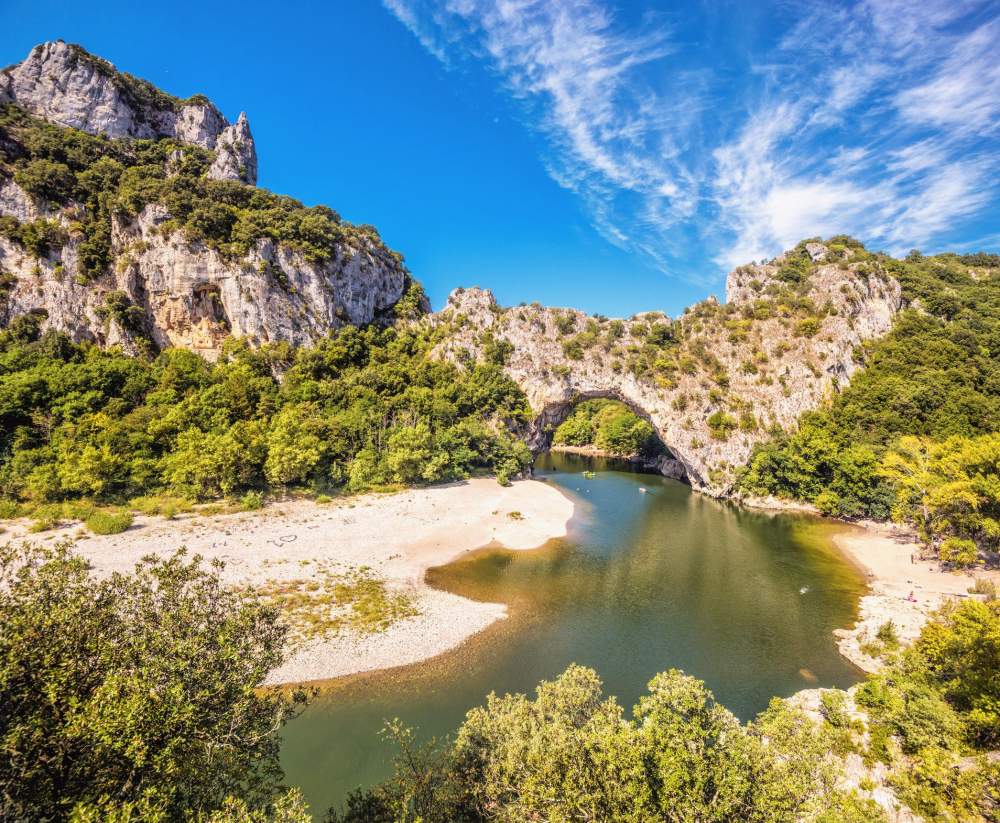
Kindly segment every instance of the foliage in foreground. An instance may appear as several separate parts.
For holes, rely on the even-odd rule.
[[[304,487],[318,491],[341,488],[358,491],[381,485],[462,479],[477,470],[490,470],[504,483],[530,463],[530,452],[509,430],[527,419],[525,396],[494,361],[461,366],[432,360],[427,354],[435,342],[429,331],[346,327],[310,349],[275,345],[258,351],[232,340],[214,365],[186,350],[167,350],[151,361],[72,342],[54,331],[41,334],[31,317],[22,317],[0,334],[0,497],[39,503],[84,497],[116,501],[164,492],[193,499],[240,495],[250,490]]]
[[[1000,743],[1000,602],[967,601],[944,610],[928,623],[915,647],[859,689],[856,702],[868,712],[868,734],[845,714],[848,695],[833,689],[824,693],[821,724],[780,699],[745,727],[715,701],[702,683],[675,670],[655,676],[629,719],[613,698],[604,699],[594,671],[574,665],[554,681],[541,683],[533,700],[524,695],[489,696],[485,706],[471,710],[452,743],[415,747],[412,734],[397,722],[388,727],[401,749],[393,779],[369,792],[356,794],[333,820],[352,823],[392,821],[504,821],[518,823],[540,820],[778,822],[820,821],[836,823],[885,820],[882,811],[869,800],[842,788],[842,755],[855,750],[870,764],[881,759],[891,767],[890,781],[903,801],[932,820],[982,822],[1000,810],[1000,764],[987,762],[981,752]]]
[[[623,456],[654,453],[659,444],[651,424],[637,415],[621,402],[607,399],[593,399],[580,402],[569,416],[556,428],[553,437],[553,444],[583,447],[591,446],[614,455]]]
[[[892,766],[891,781],[902,801],[929,820],[958,821],[993,819],[1000,809],[1000,761],[989,762],[983,753],[1000,745],[1000,601],[967,601],[947,606],[925,625],[915,645],[901,653],[881,674],[872,677],[857,690],[856,702],[867,711],[869,719],[869,745],[865,755],[871,761],[880,760]]]
[[[926,258],[914,253],[902,261],[880,256],[881,264],[898,278],[912,307],[900,314],[887,338],[867,344],[863,352],[865,367],[827,408],[803,415],[796,432],[782,435],[756,449],[738,485],[745,493],[772,494],[814,502],[824,513],[850,517],[865,516],[883,520],[893,516],[921,527],[923,537],[950,562],[976,561],[979,550],[990,552],[1000,549],[1000,482],[996,437],[1000,429],[1000,257],[993,255],[940,255]]]
[[[237,809],[267,811],[278,796],[282,776],[277,732],[296,712],[303,695],[257,690],[266,675],[281,662],[286,631],[273,609],[262,604],[254,595],[224,588],[216,572],[180,552],[166,559],[145,558],[132,572],[98,580],[89,574],[87,563],[64,547],[0,546],[0,769],[0,818],[7,820],[59,820],[75,814],[77,820],[177,820]],[[281,801],[287,809],[298,803],[292,796]]]
[[[536,820],[667,821],[870,821],[882,819],[873,804],[836,788],[839,768],[816,724],[801,712],[777,700],[747,728],[715,701],[702,683],[674,669],[656,676],[629,719],[613,697],[605,698],[596,672],[573,665],[554,681],[541,683],[533,700],[524,695],[489,696],[486,706],[470,711],[452,746],[434,751],[415,750],[408,734],[397,726],[391,728],[403,748],[395,779],[372,792],[353,796],[338,821],[507,821],[511,823]]]

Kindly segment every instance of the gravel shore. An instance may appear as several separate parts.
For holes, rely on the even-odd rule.
[[[222,579],[234,585],[260,585],[307,579],[328,570],[368,567],[386,582],[387,590],[407,593],[419,614],[398,621],[382,632],[358,636],[347,630],[328,637],[300,642],[267,681],[273,684],[307,682],[418,662],[446,651],[507,614],[505,605],[482,603],[430,588],[424,581],[424,571],[488,544],[515,549],[537,548],[552,538],[564,536],[575,506],[555,486],[529,479],[503,487],[487,477],[461,482],[388,494],[369,494],[321,504],[305,500],[274,503],[256,512],[209,516],[185,516],[170,520],[157,517],[137,517],[134,526],[119,535],[82,537],[76,541],[76,550],[89,560],[98,574],[129,570],[145,554],[170,554],[179,547],[225,563]],[[45,541],[77,536],[77,526],[44,534]],[[43,539],[43,535],[26,535],[24,522],[10,536]]]
[[[841,653],[863,670],[871,672],[878,671],[881,663],[863,652],[860,647],[866,641],[874,638],[879,627],[891,620],[901,643],[906,646],[917,637],[929,614],[949,599],[969,597],[968,590],[978,578],[991,578],[1000,586],[1000,571],[947,571],[936,560],[919,560],[921,548],[910,531],[896,526],[878,523],[866,523],[860,526],[851,526],[834,536],[835,543],[867,576],[871,591],[860,600],[858,623],[850,629],[840,629],[835,632]]]

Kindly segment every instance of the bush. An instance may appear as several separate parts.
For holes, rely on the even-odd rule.
[[[23,514],[21,505],[17,501],[6,499],[0,499],[0,520],[13,519],[19,517]]]
[[[826,721],[831,725],[838,728],[846,727],[849,723],[849,716],[847,710],[848,697],[845,692],[834,689],[822,691],[820,695],[820,711]]]
[[[31,533],[38,533],[54,529],[60,524],[58,519],[54,516],[48,515],[43,515],[34,518],[27,530]]]
[[[128,529],[133,524],[133,517],[130,511],[103,511],[99,510],[93,513],[86,521],[87,528],[95,534],[102,535],[118,534]]]
[[[12,820],[66,820],[77,805],[82,806],[80,820],[201,820],[233,798],[263,811],[278,794],[281,782],[278,730],[302,702],[302,695],[259,688],[265,676],[281,662],[285,632],[275,611],[261,604],[252,593],[223,587],[217,575],[179,553],[167,559],[146,558],[132,572],[98,579],[89,575],[87,563],[64,547],[0,546],[0,705],[0,739],[5,755],[0,761],[0,818]]]
[[[990,601],[997,599],[997,587],[994,581],[984,578],[977,578],[972,586],[968,588],[968,593],[983,595],[985,600]]]
[[[962,566],[970,566],[976,564],[979,560],[978,548],[973,540],[965,538],[951,537],[943,540],[939,548],[939,558],[942,562]]]
[[[876,633],[876,638],[888,647],[895,647],[899,645],[899,639],[895,624],[891,619],[882,624],[878,629]]]
[[[240,503],[241,510],[247,511],[260,510],[263,506],[265,501],[262,493],[258,491],[251,491],[242,496]]]
[[[147,495],[134,498],[129,501],[129,507],[148,516],[161,516],[167,519],[171,519],[179,513],[192,511],[193,503],[188,499],[166,495]]]
[[[707,418],[706,422],[713,438],[719,440],[727,440],[732,432],[739,427],[738,420],[720,410],[715,412]]]
[[[1000,742],[1000,679],[996,676],[1000,668],[1000,601],[982,602],[970,599],[956,605],[948,606],[926,625],[914,646],[934,682],[939,685],[949,703],[965,714],[970,737],[978,745],[995,748]]]

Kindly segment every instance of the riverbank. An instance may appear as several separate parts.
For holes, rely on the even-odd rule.
[[[308,584],[322,577],[364,569],[383,584],[387,595],[402,594],[416,614],[394,621],[386,630],[365,634],[344,630],[336,634],[296,641],[285,663],[268,677],[271,684],[308,682],[419,662],[452,648],[506,615],[504,605],[477,602],[429,587],[424,581],[425,571],[485,545],[496,545],[511,549],[532,549],[565,534],[574,506],[553,484],[524,479],[504,488],[488,477],[468,481],[389,494],[368,494],[320,504],[305,499],[272,504],[256,512],[206,516],[186,516],[173,519],[139,516],[132,527],[119,535],[85,536],[74,526],[38,535],[26,534],[26,522],[13,527],[11,537],[38,540],[70,539],[99,575],[128,570],[146,554],[167,555],[181,546],[210,560],[224,561],[223,580],[232,585],[262,587],[273,590]]]
[[[835,632],[841,653],[864,671],[876,672],[882,664],[878,658],[866,653],[865,646],[875,640],[880,627],[890,621],[894,624],[896,636],[901,644],[908,645],[916,638],[929,615],[948,600],[969,597],[968,590],[978,578],[991,579],[1000,588],[1000,571],[953,571],[945,569],[937,560],[920,560],[921,548],[911,531],[891,524],[867,522],[854,526],[847,526],[833,537],[835,545],[868,577],[870,592],[860,599],[858,622],[851,629],[840,629]]]

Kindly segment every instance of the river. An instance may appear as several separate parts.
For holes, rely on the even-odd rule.
[[[577,505],[568,536],[526,553],[485,548],[427,574],[431,584],[475,599],[507,604],[511,616],[446,655],[416,666],[342,680],[331,685],[285,730],[282,757],[288,783],[301,787],[315,814],[342,802],[351,789],[372,784],[388,775],[392,749],[377,735],[385,720],[398,716],[424,738],[452,733],[470,708],[481,703],[489,692],[531,692],[539,680],[552,678],[573,662],[596,668],[608,692],[630,707],[656,672],[676,667],[705,681],[719,700],[745,721],[764,708],[771,698],[816,686],[848,686],[860,679],[857,671],[837,653],[832,630],[852,623],[865,582],[828,540],[833,526],[808,516],[756,512],[698,495],[677,481],[633,471],[626,462],[554,453],[540,456],[535,473],[565,491]]]

